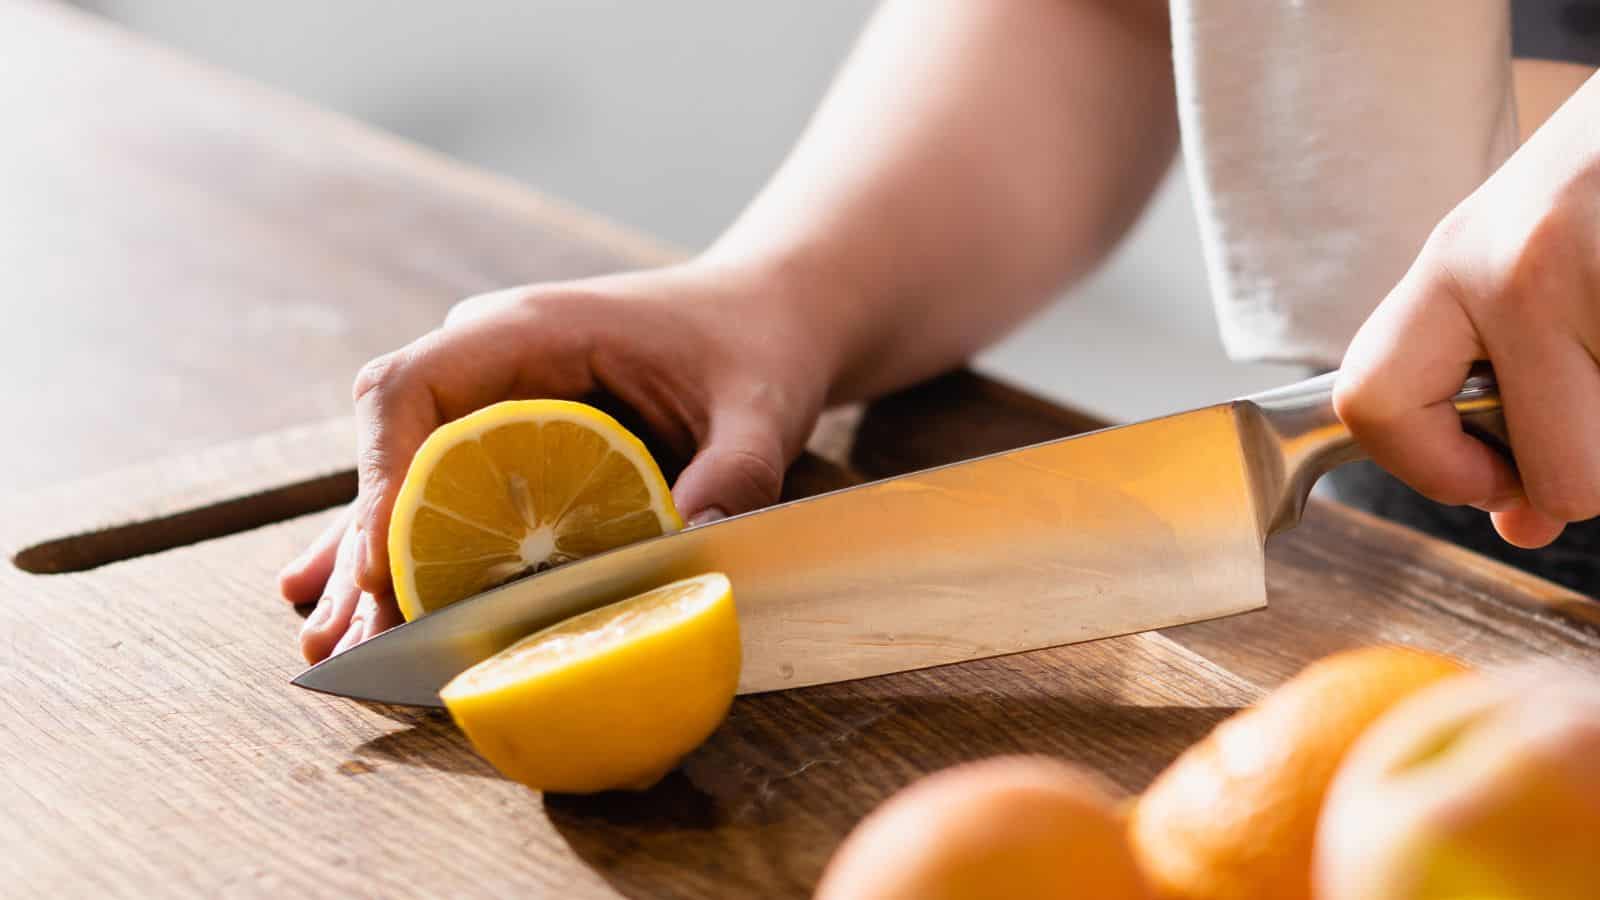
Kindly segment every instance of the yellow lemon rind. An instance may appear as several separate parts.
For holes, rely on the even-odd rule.
[[[649,788],[710,736],[728,713],[739,679],[740,641],[735,602],[725,575],[711,573],[658,589],[701,580],[709,597],[689,611],[589,650],[555,668],[540,665],[531,676],[520,679],[499,674],[479,680],[472,674],[574,619],[537,632],[456,677],[439,692],[452,717],[478,752],[506,776],[534,790],[569,793]]]

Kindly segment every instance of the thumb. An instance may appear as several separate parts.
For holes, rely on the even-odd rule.
[[[674,488],[674,501],[690,525],[697,525],[771,505],[779,499],[788,456],[777,423],[750,411],[730,411],[714,417],[708,439],[680,476]]]

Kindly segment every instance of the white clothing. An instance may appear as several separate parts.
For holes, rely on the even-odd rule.
[[[1193,192],[1212,294],[1225,347],[1236,360],[1290,362],[1334,368],[1360,324],[1405,272],[1439,219],[1481,183],[1516,148],[1517,134],[1511,67],[1510,11],[1504,0],[1172,0],[1178,102],[1187,172]]]

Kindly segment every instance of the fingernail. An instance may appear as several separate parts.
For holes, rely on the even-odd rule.
[[[691,527],[709,524],[716,521],[727,518],[727,513],[719,507],[709,507],[691,517],[688,523]]]

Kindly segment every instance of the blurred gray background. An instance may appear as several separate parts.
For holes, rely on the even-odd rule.
[[[455,3],[289,0],[268,4],[217,3],[206,0],[87,0],[78,4],[187,54],[303,97],[482,167],[512,176],[541,191],[691,250],[706,245],[765,181],[793,143],[873,6],[863,0],[809,0],[803,3],[749,3],[736,0],[682,0],[669,4],[614,0],[475,0]],[[978,362],[984,370],[1115,419],[1133,419],[1214,401],[1293,379],[1292,368],[1230,364],[1220,349],[1181,165],[1175,166],[1144,218],[1110,263]]]

